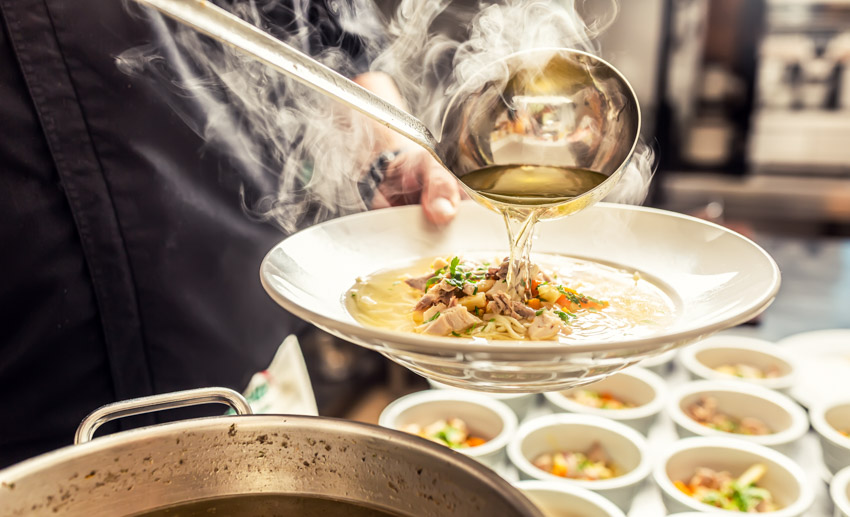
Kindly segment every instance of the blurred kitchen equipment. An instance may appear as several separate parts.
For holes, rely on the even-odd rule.
[[[1,515],[55,516],[135,515],[155,509],[215,498],[228,507],[235,498],[284,504],[287,498],[304,497],[338,501],[378,509],[400,516],[444,516],[449,508],[455,516],[542,516],[519,491],[489,469],[442,446],[411,435],[370,425],[319,417],[251,415],[245,399],[232,390],[221,388],[202,389],[148,397],[103,406],[86,418],[78,431],[78,444],[48,453],[0,471]],[[229,403],[240,415],[187,420],[123,432],[88,441],[98,424],[122,416],[212,401]],[[245,508],[245,515],[260,515],[259,509]]]
[[[514,54],[488,68],[462,86],[451,99],[444,115],[442,136],[439,142],[421,121],[275,38],[211,3],[201,0],[137,0],[142,4],[155,8],[178,21],[233,47],[314,89],[355,109],[406,137],[427,150],[446,168],[461,179],[470,172],[497,165],[528,165],[589,170],[603,174],[607,179],[585,194],[565,196],[570,199],[583,198],[583,203],[570,203],[570,208],[548,210],[541,218],[567,215],[603,198],[616,184],[637,144],[641,121],[637,98],[627,80],[608,63],[592,55],[569,49],[535,49]],[[473,198],[491,208],[503,203],[482,196],[465,186]],[[550,204],[565,204],[564,199]]]

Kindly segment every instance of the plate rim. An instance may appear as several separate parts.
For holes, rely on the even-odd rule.
[[[261,284],[270,297],[283,308],[296,316],[333,334],[366,340],[358,335],[365,333],[372,339],[393,343],[392,350],[420,353],[468,353],[472,354],[519,353],[528,356],[551,356],[557,352],[565,354],[604,352],[629,348],[646,352],[665,344],[676,343],[676,347],[705,337],[748,321],[765,310],[774,300],[781,284],[781,273],[775,260],[759,245],[749,238],[721,225],[681,213],[651,207],[601,202],[590,208],[644,212],[685,220],[719,230],[747,243],[759,252],[771,267],[771,285],[762,295],[736,314],[706,326],[689,327],[672,334],[658,335],[622,340],[579,344],[548,341],[532,341],[502,340],[491,342],[477,342],[463,338],[424,335],[370,327],[338,320],[304,308],[278,293],[266,280],[267,268],[273,254],[289,239],[304,232],[317,230],[325,226],[339,223],[343,218],[329,220],[298,231],[283,239],[270,249],[262,260],[259,270]],[[343,217],[348,221],[370,216],[386,211],[401,211],[422,210],[418,205],[407,205],[357,213]],[[470,200],[464,200],[463,204],[477,204]],[[383,350],[385,346],[371,347]]]

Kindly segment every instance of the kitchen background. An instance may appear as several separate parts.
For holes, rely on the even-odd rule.
[[[655,144],[659,163],[646,205],[692,214],[730,227],[754,239],[776,259],[783,274],[782,287],[775,303],[759,318],[731,332],[775,341],[794,334],[818,329],[850,328],[850,58],[850,0],[620,0],[618,17],[599,39],[602,56],[619,68],[632,84],[641,103],[645,139]],[[386,403],[404,393],[428,386],[424,380],[392,364],[379,355],[347,343],[314,329],[301,338],[321,414],[374,422]],[[431,28],[460,37],[477,11],[477,2],[455,0]],[[590,18],[611,8],[611,0],[587,0],[577,3]],[[397,2],[380,1],[383,12],[391,13]]]

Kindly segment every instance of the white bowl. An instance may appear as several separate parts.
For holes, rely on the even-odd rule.
[[[536,406],[538,394],[532,393],[498,393],[476,392],[499,401],[508,406],[516,415],[518,420],[522,420],[527,415],[529,410]],[[444,389],[457,390],[463,392],[472,392],[469,390],[448,385],[429,379],[428,380],[430,386],[435,389]]]
[[[680,437],[699,436],[722,436],[731,437],[774,448],[786,454],[790,454],[799,439],[805,435],[809,427],[808,419],[804,410],[787,396],[772,390],[758,386],[727,381],[695,381],[683,385],[672,391],[667,407],[668,413],[676,425],[677,432]],[[734,434],[712,429],[696,422],[685,411],[688,406],[700,400],[701,396],[712,396],[717,400],[719,411],[735,418],[752,417],[760,419],[774,432],[766,435],[748,435]]]
[[[359,277],[366,277],[380,270],[404,267],[424,258],[457,254],[505,254],[508,243],[503,217],[470,201],[460,203],[455,221],[441,229],[426,221],[419,206],[389,208],[343,217],[319,224],[287,237],[267,254],[260,269],[261,282],[272,298],[290,312],[339,337],[374,350],[428,378],[457,386],[474,386],[484,391],[551,391],[575,386],[579,382],[599,379],[641,357],[684,344],[751,319],[765,309],[777,294],[781,278],[777,265],[765,251],[749,239],[716,224],[668,211],[617,204],[600,203],[568,217],[542,222],[537,229],[533,255],[576,256],[641,274],[668,294],[676,307],[672,323],[654,335],[616,339],[571,341],[569,335],[554,341],[490,341],[483,339],[432,336],[364,325],[347,310],[346,294]]]
[[[752,338],[730,335],[722,335],[712,337],[682,349],[679,354],[679,360],[693,379],[728,380],[746,382],[787,393],[794,382],[794,363],[792,357],[771,342]],[[781,373],[779,377],[760,379],[744,379],[717,372],[714,368],[731,363],[742,363],[761,368],[777,367]]]
[[[665,375],[671,370],[672,364],[677,354],[677,350],[673,349],[654,356],[650,357],[639,362],[638,366],[646,369],[658,375]]]
[[[845,467],[850,466],[850,438],[841,434],[837,429],[850,429],[850,398],[841,398],[843,399],[825,402],[817,404],[810,408],[809,415],[813,427],[819,436],[823,455],[823,460],[830,472],[834,474]]]
[[[625,517],[624,513],[613,503],[601,496],[589,490],[561,483],[542,481],[527,480],[514,483],[547,517]]]
[[[505,463],[505,447],[517,431],[517,417],[505,404],[481,394],[454,390],[427,390],[410,394],[393,401],[382,412],[379,418],[379,425],[394,429],[400,429],[407,425],[415,423],[424,426],[428,425],[438,420],[456,417],[465,421],[471,434],[487,440],[485,444],[464,449],[454,449],[460,453],[466,455],[496,470],[500,469]]]
[[[639,367],[631,367],[596,382],[561,392],[552,392],[544,393],[545,400],[557,411],[595,415],[612,419],[623,423],[646,435],[664,405],[666,390],[666,385],[662,378],[655,374]],[[590,407],[579,403],[569,398],[570,392],[582,389],[591,389],[597,391],[610,393],[619,399],[633,403],[637,407],[621,409],[604,409]]]
[[[850,465],[840,471],[834,476],[830,485],[830,495],[835,507],[835,517],[850,517]]]
[[[716,512],[707,511],[705,512],[687,512],[681,513],[669,514],[668,517],[704,517],[707,515],[723,515],[722,513]]]
[[[694,437],[680,440],[661,453],[652,474],[661,491],[664,503],[669,512],[708,511],[730,515],[740,513],[722,510],[702,503],[688,496],[675,487],[674,480],[688,480],[700,466],[728,472],[737,477],[753,464],[760,463],[767,467],[767,472],[758,484],[771,491],[775,501],[783,507],[779,510],[765,514],[774,517],[796,517],[804,515],[814,502],[814,491],[804,471],[785,455],[767,447],[728,437]]]
[[[532,419],[522,424],[515,437],[508,445],[508,458],[518,470],[520,478],[556,482],[588,489],[602,495],[624,511],[628,510],[642,482],[651,472],[650,460],[647,454],[647,443],[644,437],[628,426],[608,419],[592,415],[574,414],[551,414]],[[589,449],[594,442],[599,442],[612,460],[624,473],[616,478],[593,481],[569,479],[550,474],[534,466],[531,462],[540,454],[556,451],[581,451]]]

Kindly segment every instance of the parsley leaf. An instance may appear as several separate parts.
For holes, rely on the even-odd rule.
[[[438,311],[429,319],[425,322],[429,322],[433,321],[440,316],[440,312]]]
[[[441,276],[434,276],[432,277],[426,281],[424,291],[428,291],[431,286],[437,283],[441,280]]]
[[[453,277],[455,275],[456,269],[460,261],[459,257],[455,256],[452,260],[450,264],[449,275]]]

